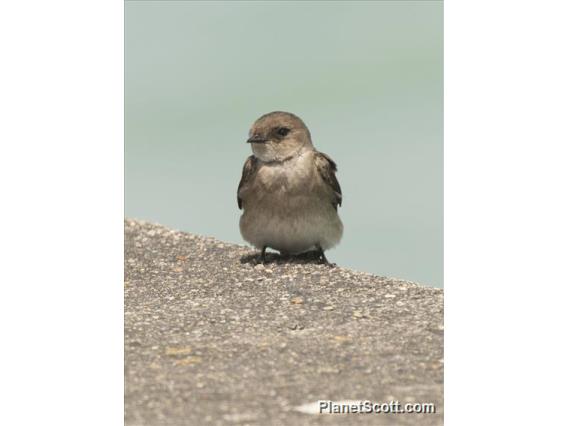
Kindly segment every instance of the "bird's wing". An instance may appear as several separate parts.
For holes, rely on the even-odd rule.
[[[337,211],[337,205],[341,206],[342,200],[342,195],[340,186],[335,174],[337,170],[337,165],[330,157],[325,154],[320,152],[316,152],[315,161],[317,169],[324,182],[333,190],[333,195],[332,204]]]
[[[254,176],[256,172],[257,166],[257,161],[256,156],[252,155],[247,158],[243,167],[242,176],[238,187],[237,196],[237,200],[239,209],[242,209],[242,196],[241,191],[244,190]]]

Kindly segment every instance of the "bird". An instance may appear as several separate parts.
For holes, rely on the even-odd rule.
[[[243,211],[239,223],[240,233],[245,240],[261,251],[260,256],[262,263],[266,263],[266,249],[270,248],[279,251],[283,256],[295,255],[316,250],[319,262],[334,267],[325,256],[325,251],[337,245],[343,236],[343,224],[338,214],[338,208],[342,203],[342,190],[336,177],[337,165],[329,156],[315,149],[309,129],[301,118],[290,112],[274,111],[263,115],[253,123],[246,142],[251,145],[253,154],[246,159],[237,192],[238,207]]]

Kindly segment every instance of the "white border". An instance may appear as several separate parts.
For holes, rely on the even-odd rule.
[[[568,299],[567,164],[568,90],[566,3],[558,1],[493,1],[471,2],[446,1],[445,6],[445,269],[446,343],[445,418],[448,425],[541,425],[566,424],[567,340],[566,304]]]
[[[122,282],[123,188],[123,4],[119,1],[28,1],[3,2],[0,14],[1,65],[0,70],[0,139],[1,143],[0,172],[2,207],[0,325],[1,329],[0,372],[1,394],[0,425],[118,425],[123,423],[123,286]]]

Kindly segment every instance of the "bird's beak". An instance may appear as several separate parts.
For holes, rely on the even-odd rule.
[[[253,136],[249,138],[246,142],[249,143],[265,143],[269,140],[263,138],[258,135],[253,135]]]

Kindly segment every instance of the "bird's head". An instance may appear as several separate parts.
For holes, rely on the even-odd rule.
[[[305,149],[312,149],[311,135],[307,127],[301,119],[295,115],[287,112],[276,111],[264,115],[257,119],[250,129],[248,143],[251,143],[253,152],[256,157],[264,162],[281,161],[299,154]]]

